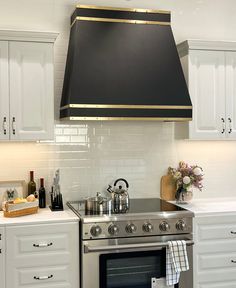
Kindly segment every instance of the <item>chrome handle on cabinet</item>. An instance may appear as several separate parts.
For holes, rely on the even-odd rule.
[[[33,246],[39,248],[43,248],[48,247],[53,245],[53,243],[51,242],[49,243],[43,243],[37,244],[33,244]]]
[[[4,117],[3,120],[3,130],[5,136],[7,133],[7,126],[6,117]]]
[[[236,231],[232,231],[229,233],[236,235]]]
[[[16,133],[16,120],[14,116],[12,119],[12,132],[14,136]]]
[[[225,132],[225,119],[223,118],[221,118],[222,124],[222,129],[221,133],[224,134]]]
[[[232,263],[236,264],[236,260],[231,260],[231,264]]]
[[[47,276],[34,276],[34,279],[37,280],[45,280],[49,279],[53,277],[52,273],[51,275]]]
[[[229,129],[228,133],[231,134],[232,132],[232,122],[231,118],[228,118],[229,124]]]

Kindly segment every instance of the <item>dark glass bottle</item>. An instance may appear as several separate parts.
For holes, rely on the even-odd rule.
[[[44,186],[44,179],[42,178],[40,178],[40,186],[38,194],[39,198],[38,196],[39,200],[39,207],[41,208],[45,208],[46,206],[46,192]]]
[[[36,189],[36,184],[34,180],[34,171],[30,171],[30,180],[28,184],[28,195],[33,194],[35,195]]]

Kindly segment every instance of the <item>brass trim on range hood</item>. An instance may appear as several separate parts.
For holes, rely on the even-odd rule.
[[[189,118],[167,117],[84,117],[73,116],[69,117],[65,117],[60,119],[63,120],[72,120],[94,121],[127,121],[131,120],[142,121],[176,121],[174,122],[183,121],[191,121],[192,119],[193,118]]]
[[[63,110],[69,108],[89,108],[94,109],[92,108],[105,109],[109,108],[112,109],[174,109],[172,110],[180,109],[185,110],[192,109],[192,106],[184,106],[176,105],[178,106],[172,105],[128,105],[118,104],[114,105],[108,104],[68,104],[70,105],[66,105],[60,108],[60,110]]]
[[[153,25],[157,25],[170,26],[171,24],[170,22],[154,21],[137,20],[121,19],[106,18],[92,17],[77,16],[74,20],[71,25],[71,28],[76,22],[77,21],[87,21],[104,22],[122,23],[131,24],[138,24]]]
[[[102,10],[121,11],[131,12],[146,13],[171,14],[171,12],[170,11],[162,10],[149,9],[135,8],[124,8],[112,7],[104,6],[86,5],[80,4],[75,7],[77,8],[91,9]]]

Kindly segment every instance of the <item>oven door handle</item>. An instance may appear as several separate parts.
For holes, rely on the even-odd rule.
[[[164,248],[168,246],[168,243],[166,242],[156,242],[152,243],[148,243],[130,244],[118,245],[100,246],[90,246],[85,244],[84,247],[84,253],[101,252],[111,251],[118,250],[134,249],[147,248],[155,248],[159,249]],[[186,240],[186,244],[187,246],[191,246],[194,245],[194,241],[190,240]]]

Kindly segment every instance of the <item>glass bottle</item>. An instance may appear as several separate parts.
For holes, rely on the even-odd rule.
[[[36,189],[36,184],[34,180],[34,171],[30,171],[30,180],[28,184],[28,195],[32,194],[35,195]]]
[[[41,208],[45,208],[46,206],[46,192],[44,186],[44,179],[42,178],[40,178],[40,187],[38,192],[39,202],[39,207]]]

